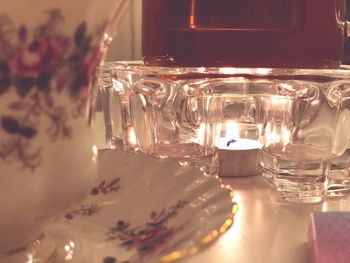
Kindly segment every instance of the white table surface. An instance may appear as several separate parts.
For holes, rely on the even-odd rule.
[[[310,214],[316,211],[350,211],[350,196],[345,198],[332,199],[316,204],[298,204],[284,203],[280,202],[274,189],[265,182],[262,176],[253,176],[251,177],[238,177],[223,179],[223,183],[231,186],[234,190],[235,195],[234,199],[238,204],[239,208],[237,214],[235,215],[234,222],[230,229],[210,245],[195,255],[179,260],[182,263],[284,263],[309,263],[308,254],[307,234]],[[104,137],[103,120],[101,112],[96,117],[96,125],[98,128],[99,148],[106,147]]]
[[[307,233],[310,213],[317,211],[323,211],[350,210],[350,197],[345,198],[328,200],[322,203],[310,205],[299,205],[279,202],[276,194],[272,188],[264,182],[262,176],[253,176],[255,177],[235,178],[225,179],[223,182],[232,186],[235,190],[235,199],[239,206],[233,225],[227,232],[211,245],[197,254],[182,260],[181,262],[192,263],[230,263],[234,262],[241,263],[309,263],[308,254]]]

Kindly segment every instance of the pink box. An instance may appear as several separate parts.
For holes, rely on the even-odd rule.
[[[308,234],[310,257],[312,263],[350,263],[350,212],[316,212],[311,215]]]

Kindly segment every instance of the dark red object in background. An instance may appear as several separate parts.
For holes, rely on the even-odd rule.
[[[346,64],[350,64],[350,41],[348,38],[345,42],[344,48],[343,63]],[[350,20],[350,0],[346,0],[346,16],[345,16],[347,20]]]
[[[343,53],[344,36],[343,21],[345,10],[345,0],[143,0],[143,36],[142,45],[144,61],[147,65],[176,66],[225,66],[248,67],[282,67],[305,68],[338,68],[341,62]]]

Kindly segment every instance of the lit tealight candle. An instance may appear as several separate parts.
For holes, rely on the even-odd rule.
[[[228,131],[225,138],[221,138],[217,141],[216,145],[218,149],[219,157],[219,176],[225,177],[242,176],[249,176],[256,175],[260,173],[259,163],[261,154],[260,150],[260,143],[256,140],[235,137],[234,139],[230,139]]]
[[[219,149],[226,150],[247,150],[258,149],[260,148],[260,144],[259,142],[255,140],[242,138],[229,140],[229,139],[224,138],[220,138],[219,143],[218,141],[217,146]]]

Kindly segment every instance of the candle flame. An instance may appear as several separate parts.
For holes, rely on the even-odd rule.
[[[219,124],[217,127],[217,133],[221,135],[218,137],[222,137],[223,136],[225,138],[226,142],[231,142],[228,144],[230,144],[234,141],[235,141],[241,137],[240,134],[240,130],[239,126],[236,122],[232,121],[229,121],[223,124]],[[220,139],[220,138],[217,138],[216,143],[216,145],[221,144],[219,143]],[[223,129],[223,127],[225,132],[223,135],[221,132]]]
[[[240,137],[240,131],[239,126],[236,122],[230,121],[225,124],[226,128],[225,129],[226,133],[225,135],[226,139],[230,140],[235,139],[241,138]]]

